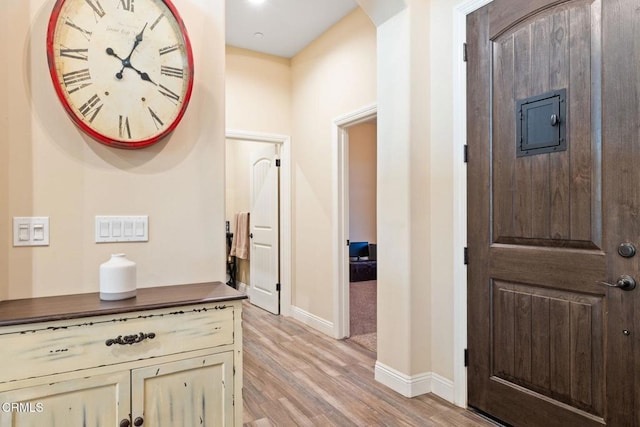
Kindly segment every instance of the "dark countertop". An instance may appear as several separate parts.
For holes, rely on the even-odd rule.
[[[178,285],[137,289],[137,297],[116,301],[101,301],[98,293],[79,294],[11,300],[0,302],[0,326],[5,326],[71,319],[84,317],[123,313],[203,303],[220,302],[243,299],[247,298],[246,294],[240,292],[220,282],[211,282],[207,283]]]

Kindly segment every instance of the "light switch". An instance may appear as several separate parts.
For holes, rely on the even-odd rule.
[[[29,241],[30,237],[29,226],[28,224],[20,224],[19,227],[18,239],[23,242],[28,241]]]
[[[110,223],[107,221],[101,221],[99,224],[99,233],[100,237],[107,238],[110,236]]]
[[[49,217],[13,217],[13,246],[49,246]]]
[[[148,241],[148,216],[96,216],[95,227],[95,243],[124,242],[143,242]]]
[[[115,237],[120,237],[122,234],[122,221],[118,220],[113,220],[112,223],[112,236]]]
[[[138,237],[143,237],[145,234],[145,229],[144,222],[142,221],[136,221],[135,224],[135,236]]]
[[[125,220],[124,223],[124,233],[123,233],[125,237],[132,237],[133,235],[133,222],[129,220]]]
[[[36,241],[43,241],[44,239],[44,225],[40,224],[34,224],[33,227],[33,240]]]

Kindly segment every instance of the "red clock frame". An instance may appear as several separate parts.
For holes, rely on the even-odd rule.
[[[178,25],[185,43],[185,49],[189,68],[188,85],[181,108],[174,120],[164,131],[147,139],[136,141],[128,141],[115,138],[105,135],[88,126],[74,111],[64,94],[63,84],[59,79],[56,71],[53,40],[60,12],[67,0],[57,0],[52,10],[48,25],[46,46],[48,65],[54,88],[58,98],[69,116],[77,127],[94,139],[103,144],[113,147],[127,149],[137,149],[150,146],[164,138],[174,131],[184,116],[192,94],[194,78],[194,63],[191,43],[183,20],[171,0],[161,0],[173,15]]]

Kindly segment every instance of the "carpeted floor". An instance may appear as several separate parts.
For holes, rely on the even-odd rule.
[[[377,314],[376,310],[377,304],[377,281],[350,282],[350,329],[351,333],[350,340],[374,352],[377,352]]]

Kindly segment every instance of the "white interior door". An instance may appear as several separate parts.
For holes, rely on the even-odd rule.
[[[265,148],[258,149],[251,153],[250,178],[250,279],[251,285],[249,293],[250,302],[272,313],[279,314],[279,228],[279,194],[277,158],[277,146],[273,144],[265,145]]]

